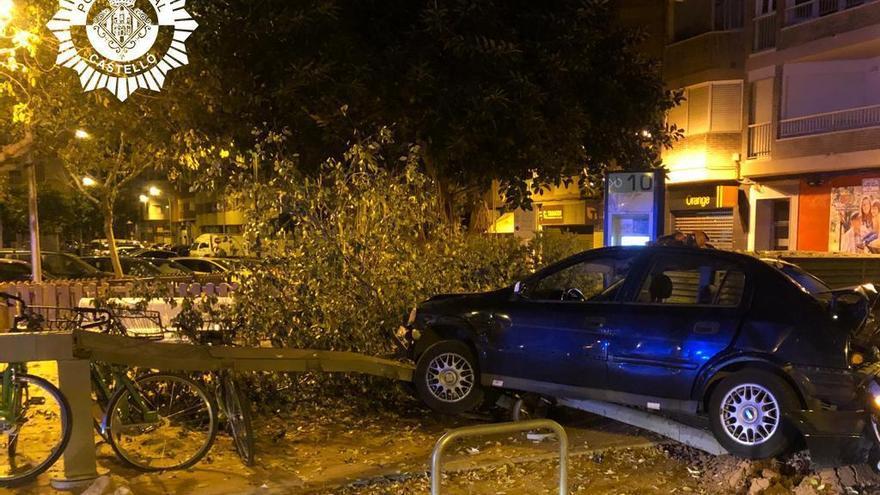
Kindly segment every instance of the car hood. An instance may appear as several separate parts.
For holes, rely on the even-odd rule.
[[[433,296],[419,305],[421,309],[433,309],[449,307],[460,307],[460,305],[466,305],[472,302],[487,302],[509,297],[511,293],[511,288],[507,288],[488,292],[456,293],[437,294]]]

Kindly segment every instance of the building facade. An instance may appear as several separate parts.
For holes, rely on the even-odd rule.
[[[779,250],[865,252],[880,251],[880,100],[880,1],[868,0],[671,0],[668,5],[668,40],[663,61],[668,87],[685,91],[686,101],[669,114],[669,121],[684,129],[686,137],[663,157],[670,172],[668,228],[686,230],[698,227],[718,233],[721,246],[754,250]]]

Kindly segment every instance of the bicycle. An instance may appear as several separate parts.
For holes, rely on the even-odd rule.
[[[8,363],[2,374],[0,385],[0,437],[5,440],[0,457],[5,453],[6,457],[0,464],[0,487],[11,487],[31,481],[51,467],[60,457],[68,444],[71,433],[71,413],[69,404],[59,389],[45,379],[27,373],[27,362]],[[23,306],[25,302],[21,298],[1,292],[0,297],[7,306],[11,302]],[[19,327],[21,320],[16,316],[9,331],[14,332],[21,331]]]
[[[237,453],[245,465],[252,466],[255,462],[255,450],[250,403],[233,373],[227,370],[207,371],[201,378],[213,392],[222,419],[224,419]],[[208,315],[204,315],[195,308],[191,302],[185,302],[175,322],[182,337],[194,343],[202,345],[234,345],[237,332],[241,326],[241,322],[218,317],[209,308]]]
[[[92,362],[90,366],[93,396],[101,411],[95,422],[96,430],[111,447],[119,459],[130,466],[143,471],[158,471],[188,468],[200,461],[211,448],[217,433],[217,409],[212,399],[200,384],[185,376],[163,373],[134,374],[124,367]],[[21,301],[21,320],[27,328],[40,327],[61,330],[87,330],[136,338],[154,339],[162,333],[158,313],[124,308],[66,308],[27,306]],[[126,323],[143,328],[158,324],[159,332],[139,332],[137,338],[128,332]]]

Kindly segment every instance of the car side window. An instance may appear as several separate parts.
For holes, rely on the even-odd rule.
[[[643,282],[636,302],[643,303],[679,305],[705,305],[734,307],[739,305],[744,293],[746,277],[744,272],[738,265],[721,260],[716,260],[703,256],[661,256],[654,263],[650,272]]]
[[[551,273],[526,285],[523,295],[532,300],[555,301],[609,301],[615,298],[616,291],[620,289],[622,280],[626,277],[635,256],[628,255],[617,257],[608,256],[588,259]]]

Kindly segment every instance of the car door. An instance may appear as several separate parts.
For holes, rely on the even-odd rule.
[[[485,372],[501,381],[500,386],[508,378],[576,387],[603,388],[606,382],[607,334],[613,331],[622,313],[616,302],[616,294],[638,253],[634,250],[601,250],[574,258],[542,272],[523,283],[519,292],[493,315],[495,324],[487,339]]]
[[[750,287],[745,268],[729,258],[721,257],[710,250],[692,250],[659,253],[653,257],[639,284],[635,284],[625,304],[629,309],[622,314],[615,332],[608,336],[608,388],[614,391],[684,400],[689,399],[694,380],[701,367],[733,342],[742,321]]]

